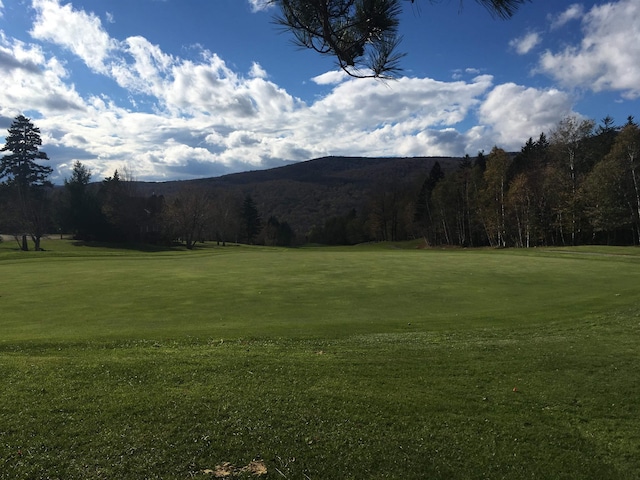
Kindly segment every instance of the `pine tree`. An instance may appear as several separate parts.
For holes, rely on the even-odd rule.
[[[27,189],[33,186],[43,186],[50,185],[48,178],[53,171],[51,167],[36,163],[37,160],[49,160],[47,153],[38,150],[42,143],[39,129],[26,117],[19,115],[13,122],[8,131],[5,145],[0,151],[9,151],[13,153],[2,156],[0,163],[0,178],[5,178],[7,183],[22,189]]]
[[[247,195],[243,203],[242,212],[242,218],[244,222],[246,238],[248,243],[252,243],[260,231],[261,227],[261,221],[257,207],[251,196]]]
[[[49,177],[53,170],[51,167],[39,164],[38,160],[48,160],[47,154],[39,150],[42,143],[39,130],[26,116],[20,115],[14,119],[8,131],[5,145],[0,151],[12,153],[4,155],[0,161],[0,179],[4,179],[4,185],[9,201],[9,208],[13,214],[11,227],[14,231],[14,235],[22,250],[28,250],[27,235],[31,236],[36,250],[40,250],[40,240],[50,219],[48,210],[49,204],[45,187],[50,186]]]
[[[97,237],[103,220],[103,216],[96,195],[88,188],[91,177],[91,171],[80,162],[76,161],[73,166],[71,177],[64,180],[64,189],[61,195],[59,219],[65,232],[74,234],[75,239],[86,240]]]

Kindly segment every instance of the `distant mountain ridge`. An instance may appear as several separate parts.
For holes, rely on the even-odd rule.
[[[218,192],[233,192],[241,196],[250,195],[254,200],[264,221],[274,215],[278,220],[288,222],[298,235],[304,235],[315,225],[320,227],[328,218],[344,215],[354,209],[359,212],[377,191],[393,184],[397,187],[417,191],[435,163],[439,162],[444,172],[454,170],[460,164],[462,157],[349,157],[329,156],[264,170],[258,170],[201,179],[164,182],[137,182],[138,191],[143,195],[155,194],[170,197],[186,185]]]

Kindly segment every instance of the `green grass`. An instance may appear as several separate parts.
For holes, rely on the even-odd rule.
[[[601,248],[508,250],[419,250],[408,244],[381,244],[349,248],[281,249],[207,246],[198,250],[135,251],[83,246],[53,239],[44,244],[45,252],[19,252],[9,241],[0,246],[0,479],[214,478],[205,472],[228,461],[239,467],[261,457],[269,473],[261,478],[330,479],[396,478],[400,479],[563,478],[633,479],[640,477],[639,380],[640,291],[637,287],[640,248]]]

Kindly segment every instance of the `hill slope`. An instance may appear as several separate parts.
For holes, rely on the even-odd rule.
[[[449,157],[371,158],[362,157],[325,157],[266,170],[252,171],[205,179],[154,183],[139,183],[139,191],[147,196],[153,193],[169,197],[185,185],[210,189],[218,193],[226,191],[244,196],[249,195],[254,199],[264,220],[275,215],[279,220],[288,222],[298,234],[305,234],[315,225],[322,225],[326,219],[347,213],[353,209],[360,210],[379,190],[393,186],[412,194],[416,191],[437,160],[445,171],[455,169],[462,159]]]

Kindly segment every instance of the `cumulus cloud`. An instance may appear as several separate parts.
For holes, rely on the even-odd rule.
[[[5,48],[0,47],[0,67],[6,72],[16,69],[24,70],[36,74],[40,74],[40,68],[36,63],[28,59],[20,59],[15,56],[13,52]]]
[[[535,32],[530,32],[521,37],[517,38],[509,42],[510,47],[514,49],[518,54],[523,55],[528,53],[536,47],[541,41],[541,37],[539,33]]]
[[[488,95],[479,109],[480,122],[490,128],[496,145],[508,150],[518,150],[528,138],[543,132],[548,132],[557,124],[559,119],[563,118],[571,113],[572,100],[567,94],[555,89],[541,90],[533,88],[529,88],[511,83],[507,83],[495,87]]]
[[[314,77],[310,80],[319,85],[329,85],[341,83],[349,78],[348,74],[342,70],[335,71],[330,71]]]
[[[67,73],[63,65],[55,58],[47,59],[39,47],[0,36],[0,64],[4,73],[0,77],[0,115],[13,117],[27,108],[47,114],[54,114],[72,111],[83,111],[85,107],[82,99],[72,86],[67,85],[66,81]]]
[[[584,36],[580,44],[569,46],[558,52],[546,51],[541,57],[538,70],[547,74],[567,86],[586,88],[597,92],[607,90],[619,91],[627,98],[640,98],[640,44],[634,40],[640,36],[640,3],[636,0],[620,0],[618,1],[595,6],[582,17],[582,28]]]
[[[30,33],[35,39],[48,41],[59,45],[67,49],[79,57],[93,70],[100,73],[105,73],[105,62],[116,47],[116,42],[112,40],[102,27],[100,19],[94,14],[82,11],[74,10],[72,4],[60,5],[59,0],[33,0],[33,7],[37,13],[37,18]]]
[[[256,62],[254,62],[251,68],[249,73],[251,77],[258,78],[267,78],[267,72],[261,66],[261,65]]]
[[[326,88],[326,92],[305,103],[272,81],[268,71],[256,62],[245,72],[236,71],[217,54],[201,47],[190,50],[198,54],[187,59],[172,55],[140,35],[117,40],[109,35],[99,17],[55,0],[33,0],[35,16],[31,33],[34,43],[28,44],[0,35],[0,65],[5,73],[0,79],[0,120],[28,110],[38,112],[37,123],[43,133],[44,146],[57,170],[55,182],[69,175],[72,163],[77,159],[92,169],[95,181],[113,174],[114,169],[128,166],[139,180],[158,180],[220,174],[277,165],[327,155],[408,156],[457,156],[489,149],[495,144],[507,149],[518,149],[528,137],[549,129],[571,109],[571,98],[557,90],[530,89],[516,84],[494,85],[494,78],[475,69],[460,70],[456,81],[408,77],[386,82],[370,79],[354,79],[339,71],[329,71],[310,80]],[[87,87],[82,96],[76,91],[71,70],[77,62],[66,62],[51,53],[50,43],[62,47],[68,59],[71,55],[83,62],[98,80],[110,79],[121,88],[111,97]]]

